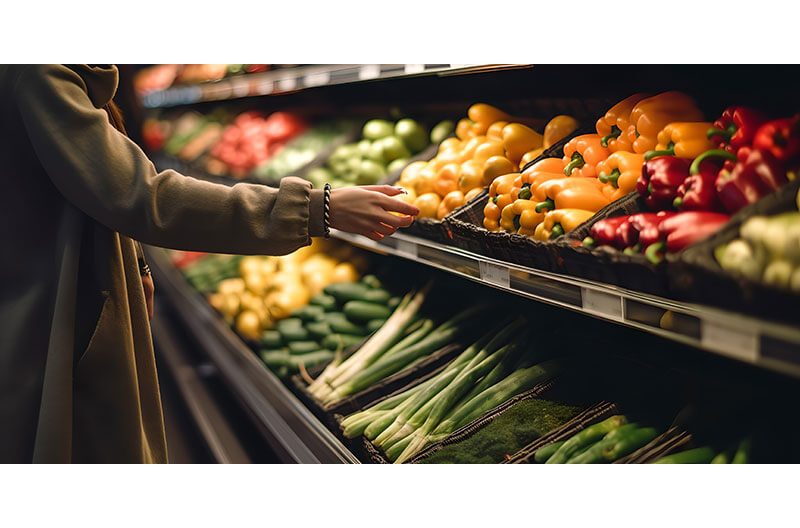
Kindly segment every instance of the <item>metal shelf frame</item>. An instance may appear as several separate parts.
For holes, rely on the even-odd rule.
[[[160,290],[169,301],[173,309],[187,330],[201,343],[206,354],[251,416],[281,460],[292,463],[360,463],[357,458],[314,416],[256,356],[219,316],[200,294],[191,288],[182,275],[171,263],[163,250],[148,247],[146,250],[148,261]]]
[[[211,82],[175,86],[164,90],[150,93],[142,97],[143,106],[149,109],[173,107],[204,102],[229,100],[251,97],[292,93],[304,89],[386,79],[406,78],[427,75],[458,75],[526,67],[531,65],[502,65],[414,64],[347,64],[343,65],[317,65],[283,69],[261,73],[239,75]]]
[[[441,270],[514,294],[647,332],[710,352],[738,360],[800,379],[800,326],[789,326],[707,306],[680,302],[619,287],[516,265],[419,238],[398,233],[376,242],[363,236],[334,231],[331,236],[367,250],[386,255],[392,255],[410,260]]]

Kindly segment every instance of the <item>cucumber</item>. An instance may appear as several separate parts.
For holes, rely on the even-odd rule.
[[[259,356],[266,365],[272,369],[276,369],[285,366],[289,355],[288,349],[264,349],[259,352]]]
[[[275,349],[280,348],[283,344],[283,340],[279,331],[273,330],[268,330],[262,333],[262,344],[268,349]]]
[[[374,275],[370,274],[362,277],[361,282],[372,288],[377,289],[382,288],[382,284],[378,278]]]
[[[387,306],[392,309],[394,309],[399,305],[401,301],[401,297],[391,297],[387,303]]]
[[[374,319],[367,322],[366,327],[367,331],[371,333],[376,331],[382,327],[385,323],[387,319]]]
[[[343,304],[351,300],[364,300],[363,298],[366,293],[372,289],[368,286],[361,283],[335,283],[327,286],[323,289],[324,293],[333,297],[334,297],[339,304]]]
[[[323,315],[325,311],[321,306],[312,305],[308,305],[301,308],[294,310],[291,314],[291,318],[298,318],[305,322],[310,322],[317,321]]]
[[[703,464],[708,463],[715,457],[715,450],[710,447],[707,446],[688,450],[663,457],[652,463],[656,464]]]
[[[562,440],[542,447],[537,450],[534,455],[534,460],[538,463],[543,463],[548,459],[564,444],[565,440]]]
[[[346,334],[330,334],[322,340],[322,346],[329,350],[336,350],[341,346],[342,350],[345,350],[351,347],[359,344],[363,341],[363,337]]]
[[[290,326],[288,327],[280,328],[279,331],[282,338],[284,342],[288,343],[298,341],[306,341],[310,339],[310,335],[307,329],[302,326],[294,327]]]
[[[262,360],[269,368],[277,373],[282,369],[286,369],[290,373],[298,372],[300,364],[304,364],[306,368],[310,368],[316,365],[332,360],[334,356],[333,351],[323,350],[318,350],[300,355],[290,355],[288,350],[282,349],[280,350],[261,350],[260,355]]]
[[[368,332],[363,326],[357,325],[349,321],[344,314],[335,312],[328,315],[327,320],[333,332],[340,334],[347,334],[359,336],[366,336]]]
[[[374,289],[366,292],[361,299],[353,299],[356,300],[361,300],[382,305],[386,305],[391,298],[391,294],[387,291],[382,289]]]
[[[285,328],[297,328],[303,326],[303,321],[298,318],[293,318],[289,318],[283,319],[277,322],[275,326],[276,330],[281,331]]]
[[[343,308],[344,312],[348,319],[355,321],[364,322],[376,319],[387,319],[391,314],[391,310],[384,306],[374,303],[354,300],[346,303]]]
[[[337,305],[336,299],[330,295],[322,294],[318,294],[311,297],[310,302],[311,305],[318,306],[322,307],[324,311],[331,311],[336,309]]]
[[[311,337],[319,341],[323,340],[327,336],[332,333],[329,323],[326,321],[315,321],[317,322],[308,323],[305,327]]]
[[[315,341],[293,341],[288,343],[289,353],[295,355],[300,355],[321,350],[320,349],[320,345]]]

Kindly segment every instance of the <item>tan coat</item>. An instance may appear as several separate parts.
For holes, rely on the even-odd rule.
[[[169,171],[158,173],[139,147],[110,125],[102,108],[116,92],[118,77],[115,67],[40,65],[0,65],[0,172],[5,189],[0,195],[0,424],[0,462],[167,462],[167,456],[158,382],[134,240],[170,248],[244,254],[285,254],[310,243],[310,237],[323,234],[322,193],[298,178],[284,178],[279,190],[244,183],[229,187],[204,182]]]

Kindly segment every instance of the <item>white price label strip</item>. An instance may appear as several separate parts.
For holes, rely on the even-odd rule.
[[[581,288],[582,306],[585,311],[616,320],[623,320],[623,315],[622,306],[623,300],[621,296],[614,295],[587,288]]]
[[[297,79],[294,77],[288,77],[279,80],[277,84],[279,91],[290,91],[295,89],[297,85]]]
[[[480,261],[480,272],[481,280],[493,284],[506,288],[510,287],[509,269],[506,267],[483,261]]]
[[[404,70],[406,74],[416,74],[424,72],[425,68],[425,64],[405,64]]]
[[[703,320],[701,328],[701,342],[703,346],[728,356],[755,363],[759,357],[759,336],[755,330],[746,328],[728,326],[715,322]]]
[[[418,247],[416,243],[406,241],[402,240],[398,240],[396,247],[398,254],[411,258],[416,259],[418,255]]]
[[[359,73],[359,79],[362,80],[374,79],[380,76],[380,65],[376,64],[366,64],[361,66]]]
[[[306,75],[304,81],[307,86],[319,86],[327,84],[330,80],[330,72],[326,71]]]

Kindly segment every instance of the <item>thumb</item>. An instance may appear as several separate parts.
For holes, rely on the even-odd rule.
[[[395,196],[401,194],[407,194],[405,190],[400,187],[396,187],[388,185],[373,185],[371,186],[361,186],[361,188],[367,190],[384,194],[390,196]]]

